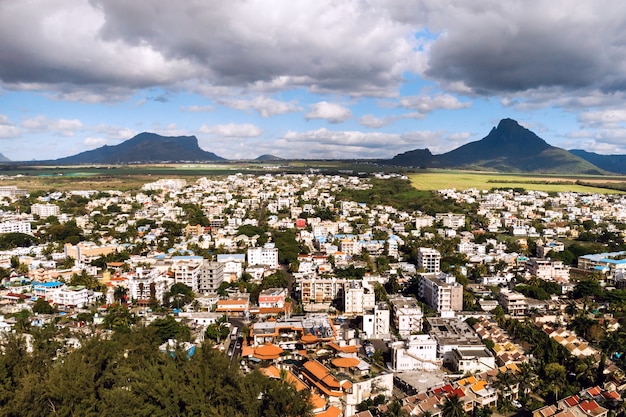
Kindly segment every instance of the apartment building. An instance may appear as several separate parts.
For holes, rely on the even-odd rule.
[[[347,279],[329,278],[302,278],[297,281],[300,292],[302,303],[327,303],[331,302],[337,298],[341,297]]]
[[[463,310],[463,286],[455,281],[454,276],[442,273],[438,275],[434,274],[423,274],[420,278],[420,296],[424,298],[428,306],[434,309],[438,312],[459,311]]]
[[[383,302],[377,304],[374,308],[366,311],[363,315],[363,332],[367,338],[380,339],[390,338],[390,311],[388,305]]]
[[[431,248],[419,247],[418,250],[418,268],[422,270],[427,273],[440,273],[441,254],[436,250]]]
[[[269,243],[262,247],[249,248],[247,252],[248,265],[265,265],[272,269],[277,269],[279,265],[278,258],[278,249],[273,246],[275,245]]]
[[[547,281],[568,282],[569,280],[569,268],[564,265],[562,261],[552,260],[548,258],[540,258],[530,257],[525,263],[525,268],[528,273],[539,278]]]
[[[402,296],[395,296],[389,298],[393,311],[393,319],[395,327],[401,336],[407,336],[415,332],[422,332],[422,327],[423,313],[415,298]]]
[[[373,289],[366,281],[360,280],[349,280],[344,283],[344,313],[348,315],[362,315],[367,310],[374,308],[375,304],[375,295]]]
[[[225,266],[223,263],[211,261],[204,259],[201,267],[198,284],[198,291],[206,294],[218,292],[217,291],[224,279],[225,273]]]
[[[47,203],[47,204],[36,203],[36,204],[31,205],[31,214],[39,216],[43,218],[51,216],[57,216],[60,214],[60,210],[59,206],[52,204]]]

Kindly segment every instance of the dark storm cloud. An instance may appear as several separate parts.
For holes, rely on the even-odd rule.
[[[476,93],[489,95],[523,91],[547,87],[557,87],[568,90],[595,89],[607,92],[623,89],[626,84],[626,29],[626,4],[618,1],[599,2],[590,0],[574,2],[564,0],[547,2],[538,0],[497,2],[485,0],[468,2],[459,1],[417,2],[426,12],[414,15],[414,19],[422,19],[422,23],[436,31],[440,36],[431,44],[426,75],[444,83],[462,83]]]
[[[44,89],[46,85],[70,84],[80,86],[98,86],[109,85],[139,88],[179,84],[248,87],[258,90],[269,89],[279,81],[283,87],[306,87],[316,91],[343,92],[355,95],[392,95],[402,80],[402,73],[412,67],[415,59],[409,27],[394,21],[360,1],[319,1],[275,2],[267,1],[157,2],[146,0],[38,1],[27,0],[18,2],[0,2],[0,78],[4,84],[14,88]]]

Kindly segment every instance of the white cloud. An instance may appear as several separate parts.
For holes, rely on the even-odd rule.
[[[222,99],[220,103],[229,107],[240,110],[249,110],[251,109],[257,111],[261,116],[266,118],[271,116],[293,112],[296,112],[304,110],[295,101],[289,102],[280,101],[263,96],[257,96],[251,99],[234,99],[230,98]]]
[[[322,119],[326,120],[330,123],[341,123],[352,117],[352,112],[347,108],[341,105],[334,103],[330,103],[326,101],[322,101],[311,105],[311,109],[305,116],[306,120],[316,119]]]
[[[83,125],[78,119],[50,119],[42,115],[36,116],[37,117],[22,119],[21,126],[26,129],[33,131],[41,131],[50,132],[53,134],[69,137],[74,136],[77,130],[82,129]]]
[[[607,129],[619,129],[624,127],[624,123],[626,123],[626,110],[619,108],[621,109],[609,109],[594,111],[590,111],[581,113],[578,118],[582,125],[586,127],[593,127]]]
[[[259,127],[251,124],[241,124],[229,123],[231,124],[226,124],[211,126],[202,125],[199,130],[200,133],[216,135],[216,136],[228,138],[252,138],[260,136],[263,132]]]
[[[93,137],[86,137],[83,142],[86,146],[95,148],[100,147],[107,144],[108,142],[109,141],[105,138]]]
[[[0,114],[0,138],[14,138],[20,134],[20,129],[12,123],[6,115]]]
[[[441,94],[433,96],[409,96],[401,97],[398,101],[399,105],[406,108],[416,110],[423,114],[432,112],[436,110],[443,109],[449,110],[467,108],[471,107],[471,102],[462,102],[455,96],[448,94]]]
[[[214,107],[210,105],[202,106],[194,105],[190,105],[192,106],[185,106],[181,107],[182,112],[183,111],[195,113],[202,112],[210,112],[214,111]]]

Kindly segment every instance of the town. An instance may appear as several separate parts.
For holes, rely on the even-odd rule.
[[[238,374],[260,373],[267,379],[285,382],[306,397],[307,415],[322,417],[379,416],[458,417],[517,414],[538,417],[603,417],[624,415],[626,280],[626,196],[619,194],[585,194],[500,188],[439,191],[403,205],[377,202],[386,191],[409,181],[400,174],[282,174],[248,175],[239,173],[221,177],[159,179],[133,191],[27,191],[14,186],[0,186],[0,263],[3,354],[0,379],[9,362],[10,344],[20,339],[24,352],[34,355],[42,346],[42,333],[54,367],[94,339],[102,341],[149,326],[159,331],[161,361],[179,355],[189,359],[205,348],[223,356],[229,370]]]

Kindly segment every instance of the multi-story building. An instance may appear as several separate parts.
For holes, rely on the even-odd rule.
[[[224,280],[231,282],[237,281],[241,278],[243,271],[243,266],[245,262],[245,254],[217,254],[217,262],[224,264]]]
[[[457,318],[430,317],[426,319],[426,325],[428,332],[437,342],[438,358],[442,359],[444,363],[452,363],[453,349],[466,348],[474,349],[484,347],[481,339],[467,323]]]
[[[443,227],[454,229],[458,229],[465,226],[465,215],[461,214],[447,213],[437,213],[435,216],[435,221],[442,222]]]
[[[441,254],[436,250],[431,248],[419,247],[418,250],[418,268],[422,270],[427,273],[440,273]]]
[[[99,246],[92,242],[81,242],[74,246],[67,242],[64,247],[64,253],[66,257],[71,257],[78,262],[86,262],[90,260],[116,252],[118,248],[116,245],[109,245]]]
[[[565,282],[569,281],[569,268],[564,265],[562,261],[554,260],[547,258],[540,258],[530,257],[525,263],[525,270],[532,275],[544,280],[549,281]]]
[[[31,223],[27,221],[8,221],[0,223],[0,234],[9,233],[15,233],[32,234]]]
[[[219,262],[215,262],[204,259],[201,267],[198,285],[198,291],[202,293],[216,293],[224,279],[225,264]]]
[[[36,204],[31,205],[31,214],[39,216],[43,218],[51,216],[58,216],[60,213],[60,209],[58,205],[52,204],[47,203],[47,204],[36,203]]]
[[[372,287],[369,286],[365,280],[347,280],[344,285],[344,313],[350,315],[362,315],[366,309],[367,310],[374,308],[375,304],[375,295]]]
[[[461,347],[453,349],[451,357],[451,366],[453,370],[459,373],[477,373],[486,372],[495,369],[496,365],[494,355],[484,346],[480,347],[462,348]]]
[[[165,294],[174,282],[156,268],[149,268],[138,267],[135,271],[126,275],[128,291],[128,297],[132,300],[136,300],[138,304],[148,305],[151,299],[161,302]]]
[[[439,312],[456,311],[461,311],[463,307],[463,286],[455,281],[454,276],[442,273],[438,275],[432,274],[425,274],[420,277],[420,294],[425,300],[427,305]]]
[[[204,261],[203,257],[199,256],[177,256],[172,258],[173,262],[171,268],[174,275],[175,283],[181,283],[186,285],[194,291],[199,291],[200,278]]]
[[[262,291],[259,295],[258,299],[258,303],[260,308],[284,308],[285,302],[287,295],[287,290],[284,288],[271,288]]]
[[[367,338],[379,339],[390,338],[390,313],[388,305],[382,302],[376,305],[373,309],[366,311],[363,315],[363,331]]]
[[[274,247],[270,242],[263,247],[249,248],[247,252],[248,265],[265,265],[272,269],[277,269],[279,265],[278,260],[278,249]]]
[[[72,287],[64,286],[53,291],[50,295],[50,301],[60,306],[73,307],[77,307],[81,308],[93,303],[102,295],[102,293],[89,290],[83,286],[74,286]]]
[[[414,332],[422,332],[422,327],[423,313],[415,298],[402,296],[389,297],[389,300],[393,309],[393,320],[396,328],[401,336],[407,336]]]
[[[520,317],[525,316],[528,309],[528,304],[525,296],[518,292],[505,289],[501,289],[498,298],[499,303],[505,311],[514,317]]]
[[[436,370],[441,366],[442,360],[437,357],[437,341],[428,335],[410,335],[408,340],[394,343],[392,347],[392,367],[395,371]]]
[[[300,293],[302,303],[328,303],[340,297],[347,280],[335,278],[302,278],[297,281]]]

